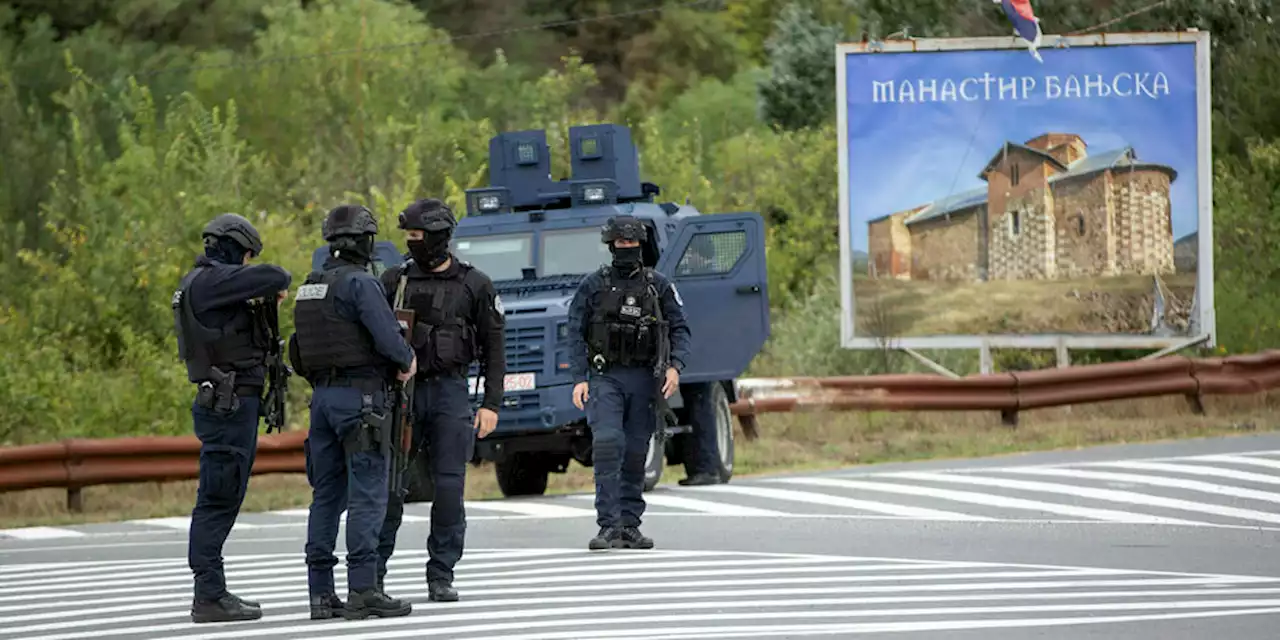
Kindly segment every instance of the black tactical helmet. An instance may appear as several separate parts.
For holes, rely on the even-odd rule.
[[[331,241],[340,236],[358,236],[366,234],[376,235],[378,231],[377,222],[369,209],[360,205],[340,205],[330,211],[322,225],[322,233],[325,241]]]
[[[439,199],[431,198],[416,201],[399,214],[399,228],[406,230],[411,229],[434,233],[445,231],[451,231],[456,225],[456,219],[450,207]]]
[[[231,239],[247,251],[252,251],[254,255],[261,255],[263,245],[259,233],[249,220],[239,215],[232,213],[224,213],[217,216],[207,224],[202,233],[202,237],[223,237]]]
[[[611,245],[617,239],[630,240],[643,243],[648,239],[644,225],[636,218],[632,216],[617,216],[609,219],[602,231],[601,237],[604,244]]]

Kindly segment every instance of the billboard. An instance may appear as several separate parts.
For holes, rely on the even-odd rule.
[[[842,325],[842,343],[845,348],[983,348],[1161,348],[1203,339],[1211,347],[1214,341],[1208,33],[1178,33],[1045,36],[1037,60],[1019,38],[947,38],[840,44],[837,48]]]

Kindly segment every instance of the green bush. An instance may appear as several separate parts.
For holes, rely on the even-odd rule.
[[[765,217],[774,335],[749,375],[827,375],[929,370],[899,353],[841,351],[839,346],[837,137],[831,117],[806,121],[803,104],[820,104],[831,79],[811,62],[813,47],[790,47],[769,35],[801,12],[754,0],[714,13],[683,13],[644,22],[652,31],[619,41],[619,56],[601,54],[615,44],[541,32],[511,43],[514,50],[542,50],[530,43],[564,39],[588,46],[588,55],[570,52],[551,68],[512,63],[497,49],[480,54],[460,48],[411,3],[388,0],[237,0],[200,15],[202,29],[182,29],[181,1],[160,12],[149,2],[126,2],[118,12],[54,12],[52,17],[0,6],[0,285],[0,408],[0,443],[27,443],[66,437],[190,433],[191,388],[176,354],[168,299],[200,250],[199,229],[215,214],[232,210],[253,219],[265,237],[264,261],[283,265],[299,283],[307,272],[324,212],[343,202],[364,202],[378,214],[386,238],[396,238],[394,214],[413,199],[437,195],[463,211],[463,191],[487,182],[487,140],[498,131],[545,127],[555,154],[553,178],[564,178],[568,126],[609,121],[629,124],[640,146],[643,177],[662,186],[664,201],[690,201],[705,213],[757,211]],[[1221,342],[1236,352],[1272,347],[1280,333],[1275,244],[1280,234],[1280,147],[1272,135],[1278,121],[1260,92],[1215,71],[1215,92],[1234,115],[1215,170],[1217,294]],[[1253,79],[1277,59],[1273,33],[1241,28],[1227,51],[1215,51],[1215,64]],[[800,1],[833,33],[861,24],[831,0]],[[1052,353],[997,353],[1000,369],[1052,366]],[[961,374],[977,371],[976,353],[942,352],[925,354]],[[306,423],[306,382],[297,379],[290,397],[292,422]],[[601,100],[630,72],[637,88],[623,100]],[[760,110],[770,102],[792,129],[770,127]],[[1249,130],[1262,137],[1245,154],[1227,155]],[[1133,357],[1132,353],[1102,352],[1072,356],[1078,362]],[[887,20],[916,13],[886,14],[897,3],[865,3]],[[286,334],[292,331],[291,302],[281,315]]]

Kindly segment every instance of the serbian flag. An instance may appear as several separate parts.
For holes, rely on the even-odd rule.
[[[1041,31],[1038,18],[1034,14],[1030,0],[992,0],[998,4],[1002,4],[1004,10],[1013,25],[1016,36],[1020,37],[1028,43],[1028,48],[1031,53],[1039,62],[1043,61],[1037,50],[1041,42]]]

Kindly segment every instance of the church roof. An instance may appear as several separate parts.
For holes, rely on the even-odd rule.
[[[1084,157],[1064,167],[1065,171],[1049,177],[1049,184],[1073,178],[1081,177],[1109,169],[1125,168],[1135,170],[1157,170],[1169,173],[1171,181],[1177,178],[1177,172],[1171,167],[1159,164],[1139,162],[1132,147],[1127,146],[1120,148]],[[905,220],[904,224],[909,225],[936,219],[951,214],[960,213],[986,204],[989,190],[985,186],[955,194],[936,200]],[[1025,148],[1034,153],[1048,155],[1036,149]],[[1010,146],[1023,147],[1012,143],[1006,143]],[[1061,166],[1055,158],[1054,163]]]

